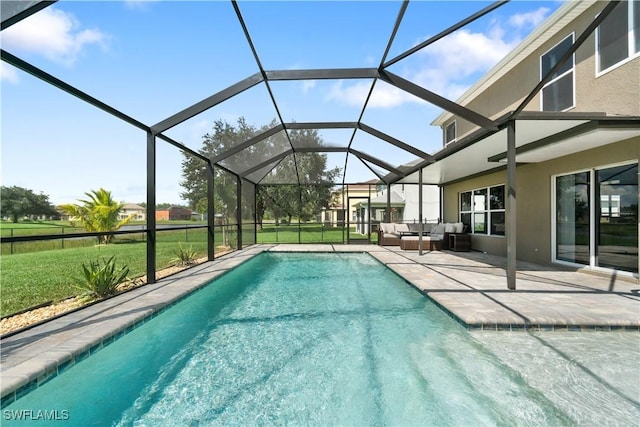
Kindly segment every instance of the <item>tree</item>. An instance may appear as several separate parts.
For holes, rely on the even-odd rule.
[[[10,216],[13,222],[16,223],[20,217],[27,215],[57,215],[57,212],[49,201],[49,196],[43,193],[35,194],[32,190],[16,186],[7,187],[3,185],[0,190],[0,210],[3,216]]]
[[[88,232],[109,232],[118,230],[120,227],[130,222],[135,217],[135,213],[122,220],[119,220],[119,213],[125,204],[117,202],[113,199],[110,191],[102,188],[85,193],[88,197],[88,200],[79,200],[83,205],[73,204],[62,205],[61,209],[71,216],[77,219]],[[97,236],[98,243],[111,243],[113,235]]]
[[[331,186],[340,172],[339,168],[327,170],[326,155],[315,153],[296,153],[283,159],[273,171],[269,172],[263,182],[277,184],[261,186],[257,196],[256,216],[259,225],[265,213],[269,212],[276,218],[284,216],[290,217],[300,215],[302,219],[309,219],[330,201]],[[275,126],[275,122],[261,129],[248,125],[244,118],[240,118],[235,127],[222,120],[214,122],[213,133],[204,135],[203,147],[198,151],[205,156],[212,157],[221,154],[256,135]],[[290,147],[289,141],[284,134],[280,132],[245,149],[241,152],[224,160],[224,166],[235,171],[246,171],[278,154],[282,153]],[[206,164],[197,158],[186,154],[182,164],[184,178],[181,184],[185,190],[181,195],[184,200],[188,200],[191,208],[196,209],[206,206],[207,196],[207,177]],[[217,213],[222,213],[228,218],[233,218],[237,206],[236,196],[237,182],[235,176],[219,168],[214,168],[214,208]],[[289,135],[295,146],[313,147],[322,145],[322,141],[316,130],[290,130]],[[310,185],[299,188],[298,182],[328,184],[321,186]],[[252,200],[242,200],[245,206],[253,205],[253,196],[241,195]],[[292,185],[280,185],[285,182]]]
[[[279,164],[264,180],[264,185],[259,186],[258,200],[264,205],[264,209],[272,213],[276,219],[287,215],[289,224],[293,216],[297,216],[304,221],[308,221],[324,207],[328,207],[331,200],[332,189],[337,178],[341,172],[340,168],[327,169],[327,158],[325,154],[311,152],[309,153],[297,153],[282,160]],[[294,146],[313,147],[323,146],[323,142],[316,129],[289,130],[289,136]]]
[[[203,137],[203,146],[199,151],[203,156],[212,157],[222,153],[238,144],[247,140],[259,132],[256,128],[247,124],[245,118],[239,118],[236,127],[222,120],[215,121],[212,134],[207,133]],[[188,201],[190,208],[199,212],[204,212],[203,208],[207,206],[207,164],[198,158],[186,154],[182,163],[182,172],[183,178],[181,184],[185,191],[181,193],[182,199]],[[215,177],[214,208],[217,213],[222,213],[227,217],[235,216],[235,208],[237,204],[235,201],[236,181],[232,175],[219,168],[214,168]],[[247,156],[242,156],[241,162],[247,162]],[[247,165],[243,164],[234,164],[240,168]]]

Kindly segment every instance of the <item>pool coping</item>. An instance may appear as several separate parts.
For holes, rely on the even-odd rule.
[[[468,330],[523,331],[640,331],[640,296],[637,301],[639,313],[635,321],[610,319],[609,323],[593,324],[577,318],[575,323],[562,318],[552,322],[528,322],[516,317],[508,321],[488,321],[472,312],[465,314],[463,306],[462,311],[447,299],[447,293],[433,286],[433,281],[426,283],[423,279],[430,271],[427,261],[417,253],[406,253],[397,249],[371,245],[290,245],[286,244],[272,245],[260,244],[230,253],[213,261],[204,263],[160,280],[155,284],[140,287],[84,308],[70,312],[7,337],[0,339],[0,348],[2,360],[0,394],[3,408],[35,389],[125,334],[148,321],[217,278],[263,252],[352,252],[367,253],[392,270]]]

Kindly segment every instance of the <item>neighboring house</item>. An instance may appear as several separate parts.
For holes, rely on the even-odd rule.
[[[128,218],[130,215],[134,215],[134,220],[146,220],[146,209],[143,207],[136,204],[125,204],[118,214],[118,219],[121,220]]]
[[[404,207],[399,217],[394,217],[393,212],[393,203],[392,208],[391,222],[417,223],[420,222],[420,207],[419,187],[414,184],[391,184],[392,201],[395,192],[404,200]],[[440,191],[438,187],[433,185],[426,185],[422,187],[422,222],[427,223],[431,223],[438,222],[440,217]],[[383,190],[375,200],[377,203],[386,200],[386,190]],[[375,202],[372,199],[372,208]],[[385,217],[382,215],[381,220]]]
[[[436,161],[422,168],[423,183],[442,186],[444,221],[463,221],[472,232],[472,249],[507,256],[508,226],[506,205],[508,182],[514,182],[517,205],[515,211],[515,253],[518,259],[540,263],[557,263],[638,276],[638,162],[640,151],[640,0],[620,3],[511,122],[515,131],[515,180],[509,181],[506,169],[508,130],[487,131],[451,113],[443,113],[432,124],[442,127],[444,148],[435,155]],[[582,34],[608,3],[591,0],[566,2],[512,52],[460,98],[458,103],[499,123],[507,124],[510,112],[518,110],[541,79]],[[417,172],[400,182],[418,182]]]
[[[191,218],[192,211],[189,209],[176,206],[169,207],[171,208],[160,210],[156,210],[156,220],[190,220]]]
[[[349,224],[362,234],[367,234],[367,224],[371,227],[372,232],[376,231],[378,223],[385,221],[387,206],[387,195],[386,186],[381,184],[376,179],[363,183],[346,185],[344,192],[341,188],[335,194],[334,201],[329,208],[322,213],[325,223],[330,223],[334,226],[342,226],[345,220],[347,211]],[[389,222],[399,222],[416,223],[420,221],[419,208],[419,186],[414,184],[392,184],[391,193]],[[423,222],[437,222],[440,215],[439,190],[437,186],[423,186],[422,213]],[[369,214],[369,204],[372,208]],[[343,208],[346,203],[348,209]]]
[[[412,184],[400,184],[398,185],[391,185],[391,195],[388,199],[386,189],[378,192],[376,196],[371,198],[370,203],[363,201],[355,205],[359,210],[359,217],[364,218],[365,224],[368,218],[369,206],[370,204],[372,222],[375,226],[381,222],[408,223],[419,223],[421,218],[420,213],[419,186]],[[422,209],[422,223],[437,223],[439,220],[439,190],[437,186],[423,186]],[[390,215],[388,220],[385,219],[387,207],[388,205],[390,209]]]
[[[328,209],[324,209],[320,215],[321,222],[331,226],[343,226],[347,223],[351,225],[355,224],[359,221],[357,205],[361,202],[367,200],[371,197],[376,195],[378,179],[374,179],[363,183],[349,184],[336,190],[333,194],[333,199]]]
[[[196,211],[192,212],[191,212],[190,216],[191,220],[198,221],[203,221],[207,219],[207,214],[205,213],[194,212]]]

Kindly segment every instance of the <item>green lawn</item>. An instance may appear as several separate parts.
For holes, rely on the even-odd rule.
[[[0,236],[2,237],[51,234],[64,234],[84,232],[84,228],[80,227],[71,227],[69,221],[22,222],[15,223],[6,221],[0,221]]]
[[[298,231],[298,224],[287,226],[264,225],[262,230],[257,231],[257,243],[330,243],[341,244],[346,242],[347,238],[347,232],[346,228],[338,227],[326,227],[320,224],[301,224],[299,233]],[[371,243],[377,243],[377,234],[374,233],[371,236]]]
[[[32,222],[25,222],[13,223],[4,221],[0,223],[0,231],[2,237],[16,236],[28,236],[57,234],[61,235],[73,233],[83,233],[85,230],[81,227],[70,227],[68,221]],[[0,254],[4,255],[25,253],[30,252],[95,246],[96,238],[81,239],[75,238],[72,239],[60,239],[10,243],[4,242],[0,245]],[[142,233],[114,236],[115,241],[144,240],[144,235]],[[180,233],[187,241],[195,235],[199,233],[205,235],[203,230],[189,230],[175,231],[179,237]],[[174,226],[178,226],[187,224],[194,225],[205,225],[199,222],[187,221],[160,221],[159,224],[169,224]],[[132,222],[131,225],[146,225],[142,220],[137,222]],[[159,232],[158,236],[173,232]]]
[[[72,278],[80,276],[82,264],[97,259],[114,255],[119,264],[126,264],[130,269],[130,277],[145,275],[146,269],[146,243],[140,238],[126,241],[121,239],[112,244],[97,246],[93,239],[82,239],[92,242],[89,246],[5,255],[0,256],[0,286],[1,298],[0,315],[4,316],[46,302],[59,300],[78,294],[78,289],[74,286]],[[191,246],[203,257],[207,252],[206,230],[190,230],[187,242],[184,231],[158,233],[157,241],[156,264],[158,269],[168,266],[176,251],[180,241],[185,249]],[[217,236],[216,241],[222,241],[221,236]]]
[[[61,240],[33,242],[19,242],[14,244],[14,254],[9,254],[9,244],[3,242],[0,260],[0,290],[1,294],[0,315],[4,316],[45,302],[56,301],[75,295],[79,292],[71,279],[80,275],[82,264],[100,258],[107,258],[115,254],[118,264],[126,264],[130,269],[130,277],[140,276],[146,274],[146,237],[145,232],[116,236],[113,244],[97,246],[94,238],[66,239],[63,250]],[[185,249],[191,247],[205,257],[207,250],[207,229],[188,229],[187,230],[159,231],[157,235],[156,270],[161,269],[169,265],[180,242]],[[300,228],[300,242],[305,243],[343,243],[346,239],[346,230],[314,224],[303,224]],[[257,234],[257,243],[299,243],[298,225],[276,227],[272,225],[266,225]],[[243,231],[245,244],[252,243],[253,225],[246,225]],[[216,245],[222,245],[223,239],[221,231],[216,231],[215,238]],[[43,229],[34,224],[23,228],[34,230]],[[231,233],[230,238],[235,239],[235,233]]]
[[[343,243],[343,228],[331,228],[316,224],[303,224],[300,228],[300,241],[303,243]],[[297,225],[283,226],[264,225],[262,230],[257,231],[257,243],[299,243],[298,225]],[[346,239],[346,229],[344,232],[344,239]]]

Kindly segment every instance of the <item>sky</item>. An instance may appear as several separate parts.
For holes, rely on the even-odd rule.
[[[230,1],[67,1],[63,0],[0,32],[1,48],[150,126],[260,71]],[[106,188],[117,200],[133,204],[146,201],[146,133],[8,64],[0,62],[1,132],[1,185],[18,186],[45,193],[53,204],[74,203],[92,189]],[[400,8],[400,1],[241,1],[237,2],[263,68],[271,70],[379,67]],[[388,70],[454,101],[563,3],[559,1],[514,1],[468,26],[392,65]],[[371,80],[317,80],[270,82],[270,87],[284,121],[357,121],[371,86]],[[430,154],[442,148],[441,130],[430,124],[443,110],[378,80],[361,121]],[[234,124],[241,116],[258,129],[278,117],[266,85],[258,85],[168,130],[166,134],[194,150],[200,149],[203,137],[218,119]],[[478,1],[422,1],[410,2],[386,59],[391,59],[493,2]],[[157,203],[184,203],[180,196],[182,153],[176,148],[159,140],[157,147]],[[395,166],[415,160],[414,156],[358,131],[351,147],[371,153]],[[361,162],[348,161],[346,182],[359,182],[376,178]],[[349,141],[352,131],[328,130],[319,133],[328,144],[345,146]],[[344,168],[344,155],[328,154],[329,165]]]

